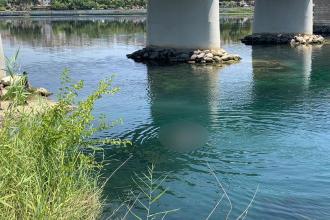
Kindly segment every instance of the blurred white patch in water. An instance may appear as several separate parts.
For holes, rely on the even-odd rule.
[[[164,126],[160,128],[159,137],[161,144],[166,147],[174,151],[185,153],[186,152],[190,152],[205,145],[208,139],[208,133],[206,129],[202,126],[196,123],[192,122],[188,122],[182,121],[183,122],[172,123]]]

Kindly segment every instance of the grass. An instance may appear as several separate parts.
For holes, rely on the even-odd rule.
[[[103,202],[101,197],[102,189],[99,173],[102,164],[95,162],[95,153],[99,150],[90,140],[93,134],[101,129],[106,128],[105,124],[97,128],[93,127],[94,118],[92,112],[95,102],[103,95],[116,93],[117,89],[111,87],[111,80],[101,81],[97,90],[92,93],[86,100],[75,102],[78,91],[83,87],[83,83],[70,84],[70,79],[64,74],[64,82],[70,86],[65,86],[61,91],[58,103],[52,107],[44,106],[43,110],[31,112],[18,111],[14,108],[6,111],[0,130],[0,219],[96,219],[101,215]],[[73,110],[72,105],[76,106]]]

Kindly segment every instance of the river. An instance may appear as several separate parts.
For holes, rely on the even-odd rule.
[[[168,179],[161,185],[169,190],[153,207],[156,211],[180,208],[178,212],[168,215],[166,219],[205,219],[223,194],[207,165],[212,168],[226,191],[233,207],[228,219],[235,219],[246,209],[256,191],[255,197],[246,219],[330,219],[330,45],[292,48],[288,46],[245,46],[238,40],[252,31],[252,20],[248,17],[221,17],[221,41],[224,48],[231,53],[239,54],[244,59],[238,64],[223,67],[186,65],[159,66],[137,63],[126,58],[127,54],[143,47],[146,39],[146,22],[144,17],[116,17],[42,18],[6,18],[0,20],[0,29],[6,55],[11,56],[19,48],[21,69],[27,71],[33,85],[44,87],[56,92],[60,86],[60,77],[63,69],[68,67],[74,80],[84,79],[86,86],[79,97],[84,98],[95,88],[99,80],[114,75],[114,86],[120,87],[120,92],[112,97],[105,97],[97,103],[94,111],[96,115],[105,114],[109,120],[123,119],[123,124],[98,134],[98,137],[115,137],[132,140],[133,146],[123,149],[105,146],[105,159],[109,162],[103,175],[107,176],[130,155],[134,155],[109,181],[105,188],[105,196],[109,202],[104,211],[104,218],[110,215],[113,209],[120,203],[118,199],[131,190],[137,191],[131,177],[145,171],[153,162],[158,173],[168,173]],[[225,197],[210,219],[224,219],[231,207]],[[176,134],[186,136],[184,143],[174,143],[172,139]],[[135,207],[134,212],[142,215],[142,210]]]

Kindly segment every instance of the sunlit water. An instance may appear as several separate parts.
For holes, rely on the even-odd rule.
[[[259,189],[246,219],[330,219],[330,46],[307,48],[290,48],[286,46],[262,47],[243,46],[238,40],[251,32],[251,20],[247,18],[222,18],[222,46],[230,52],[240,54],[243,59],[240,63],[222,68],[207,66],[179,65],[169,66],[149,66],[128,60],[125,55],[143,47],[145,42],[145,17],[115,18],[38,19],[0,19],[0,28],[6,55],[11,55],[20,47],[22,69],[27,71],[33,85],[45,87],[53,91],[59,89],[61,69],[69,68],[74,79],[84,79],[86,84],[82,98],[95,88],[99,80],[115,74],[114,84],[122,90],[115,96],[103,99],[97,103],[95,114],[104,113],[111,121],[122,117],[124,124],[97,135],[101,137],[118,137],[133,140],[133,147],[123,150],[117,150],[105,145],[105,155],[110,161],[104,176],[109,176],[113,169],[132,154],[133,158],[111,179],[106,187],[105,195],[110,202],[122,196],[131,189],[136,190],[131,178],[134,172],[138,173],[145,172],[148,165],[155,162],[157,171],[170,172],[167,181],[162,184],[170,189],[154,207],[156,211],[180,208],[175,214],[168,215],[168,219],[205,219],[222,194],[215,179],[209,172],[208,164],[212,167],[230,197],[233,207],[228,219],[236,219],[248,205],[259,184]],[[181,125],[196,127],[203,133],[200,143],[176,147],[173,143],[159,140],[159,132],[163,129],[176,131]],[[223,219],[229,211],[229,202],[224,199],[214,213],[212,219]],[[117,202],[106,207],[104,216],[109,216]],[[140,215],[142,210],[134,209]]]

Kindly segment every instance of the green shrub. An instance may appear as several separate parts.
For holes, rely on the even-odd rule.
[[[95,9],[97,7],[97,3],[95,1],[89,0],[71,0],[71,8],[74,9],[83,9],[81,10],[88,9]]]
[[[97,219],[101,213],[102,205],[99,169],[103,166],[95,161],[95,153],[99,150],[90,139],[95,132],[106,127],[102,122],[99,128],[93,127],[94,116],[92,114],[93,107],[96,101],[103,95],[116,93],[117,89],[110,87],[111,80],[100,81],[98,88],[86,99],[78,102],[75,101],[78,92],[83,86],[83,81],[73,85],[65,73],[64,81],[71,85],[61,89],[58,102],[55,106],[51,107],[45,105],[42,111],[35,111],[31,113],[14,111],[6,112],[0,128],[0,219]]]
[[[5,8],[7,4],[7,0],[0,0],[0,8],[6,9]]]
[[[147,1],[145,0],[53,0],[51,6],[51,8],[57,10],[61,9],[61,10],[65,9],[69,10],[76,9],[94,9],[101,8],[106,9],[113,8],[111,9],[122,8],[132,8],[136,6],[142,7],[140,6],[146,7]]]
[[[52,1],[51,6],[52,9],[57,10],[63,10],[68,9],[68,6],[64,3],[57,1]]]

